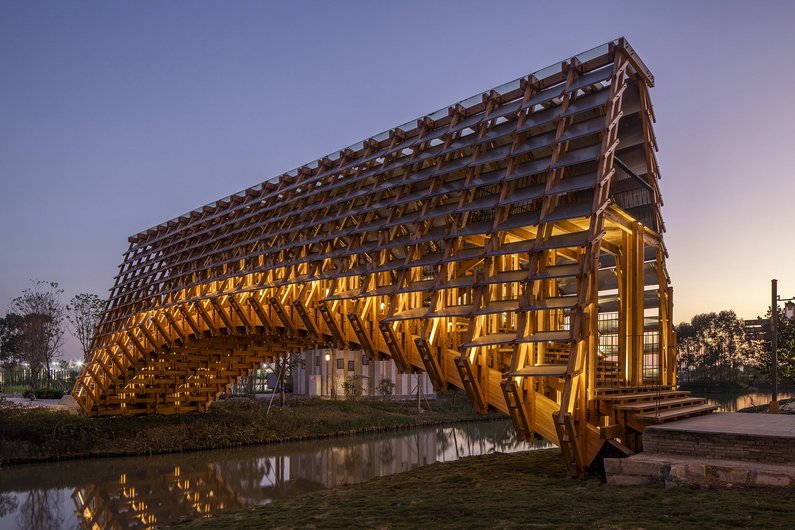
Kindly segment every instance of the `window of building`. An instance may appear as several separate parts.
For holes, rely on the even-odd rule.
[[[344,359],[337,359],[337,369],[341,370],[344,369]]]
[[[598,318],[599,346],[599,351],[604,361],[613,362],[618,362],[619,337],[618,333],[619,327],[618,312],[611,312],[609,313],[599,313]]]
[[[353,360],[352,360],[348,362],[348,370],[350,371],[354,371],[355,367],[355,364]]]
[[[365,366],[369,364],[369,360],[366,354],[363,354],[362,357],[362,365],[364,365]]]

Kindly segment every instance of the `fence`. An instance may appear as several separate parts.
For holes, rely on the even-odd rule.
[[[23,390],[31,387],[31,372],[29,367],[25,365],[17,365],[12,367],[8,367],[0,369],[0,392],[14,392]],[[50,369],[50,376],[49,387],[65,391],[70,391],[74,385],[76,379],[79,374],[81,366],[77,363],[59,363],[54,367]],[[41,382],[41,386],[47,386],[47,382],[46,373],[40,376]]]

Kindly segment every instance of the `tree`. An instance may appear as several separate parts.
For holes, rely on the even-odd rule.
[[[389,378],[382,378],[378,384],[376,390],[379,396],[384,400],[388,399],[393,395],[396,384]]]
[[[74,296],[66,307],[67,312],[66,317],[69,324],[70,332],[77,338],[81,345],[84,360],[88,361],[92,340],[101,321],[104,311],[105,303],[99,296],[89,293],[81,293]]]
[[[681,373],[688,373],[693,380],[736,381],[741,366],[756,365],[759,353],[759,346],[746,338],[743,323],[732,310],[718,312],[699,314],[692,318],[690,323],[682,323],[676,326],[679,369]]]
[[[21,358],[29,363],[31,374],[31,387],[36,388],[39,384],[39,378],[43,370],[46,374],[48,385],[51,378],[50,364],[54,357],[60,354],[64,333],[64,307],[60,300],[63,290],[54,282],[34,281],[32,287],[24,290],[20,296],[12,300],[12,307],[21,317],[21,328],[19,348],[22,353]]]
[[[359,375],[354,375],[347,378],[342,385],[345,396],[347,400],[357,400],[362,396],[364,387],[363,386],[363,377]]]
[[[783,308],[778,308],[778,313],[777,371],[778,379],[791,380],[795,380],[795,320],[786,320]],[[761,372],[769,375],[772,364],[771,345],[768,339],[761,345],[763,352],[758,361],[758,366]],[[765,317],[769,320],[772,314],[769,307]]]
[[[295,352],[291,354],[288,354],[285,358],[277,357],[275,362],[276,366],[277,382],[276,387],[273,392],[266,412],[266,416],[269,415],[277,389],[278,389],[280,396],[280,406],[285,407],[285,381],[288,370],[291,370],[297,366],[303,364],[303,360],[301,358],[303,352]]]
[[[20,345],[21,341],[22,321],[22,317],[14,313],[9,313],[4,317],[0,319],[0,366],[5,367],[9,367],[14,365],[21,361],[21,350]]]

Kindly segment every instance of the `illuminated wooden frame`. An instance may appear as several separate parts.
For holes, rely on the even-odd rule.
[[[672,300],[663,242],[653,112],[648,93],[654,78],[623,37],[365,141],[131,237],[88,362],[77,381],[72,395],[89,415],[146,414],[204,410],[230,385],[262,362],[289,352],[329,345],[360,348],[373,358],[392,358],[401,371],[426,370],[438,391],[450,386],[463,388],[477,411],[497,408],[510,415],[521,437],[541,436],[561,446],[572,470],[583,470],[607,439],[628,435],[611,428],[618,420],[600,407],[599,387],[675,384],[675,349],[671,322]],[[618,358],[609,362],[599,353],[598,312],[618,313]],[[652,379],[644,378],[643,336],[655,332],[659,343]]]

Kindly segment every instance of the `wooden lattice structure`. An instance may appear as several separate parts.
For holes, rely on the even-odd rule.
[[[499,409],[510,415],[521,437],[537,434],[560,445],[573,470],[584,470],[606,440],[618,439],[629,445],[649,409],[622,409],[621,404],[645,402],[647,385],[654,385],[658,397],[670,393],[678,407],[693,408],[693,400],[675,393],[675,348],[671,321],[672,297],[665,261],[652,107],[648,94],[654,78],[627,42],[622,38],[358,143],[336,153],[131,237],[94,344],[92,356],[75,385],[74,396],[88,415],[168,413],[206,409],[228,386],[261,362],[289,352],[330,345],[361,349],[374,358],[391,358],[402,371],[426,370],[438,391],[450,386],[464,389],[476,410]]]

